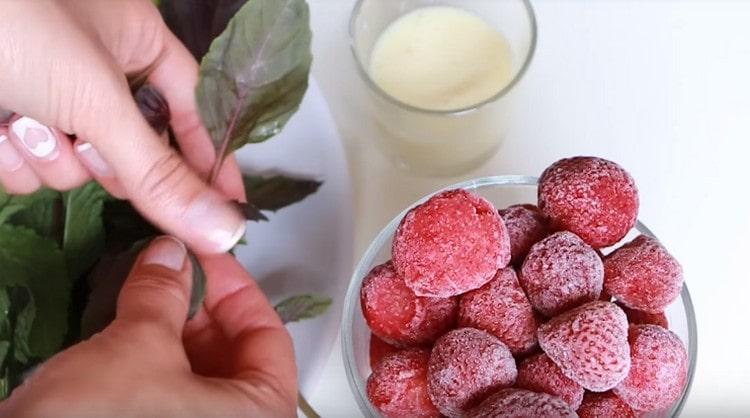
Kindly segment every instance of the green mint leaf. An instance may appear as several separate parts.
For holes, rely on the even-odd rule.
[[[46,358],[54,354],[60,349],[67,331],[67,314],[70,301],[71,284],[67,271],[64,255],[53,240],[41,237],[32,230],[5,224],[0,226],[0,287],[24,287],[29,289],[36,304],[36,314],[29,337],[29,350],[35,357]]]
[[[196,256],[190,251],[189,256],[192,266],[192,287],[189,312],[188,316],[189,320],[193,318],[203,304],[206,293],[206,284],[207,282],[205,273]]]
[[[7,223],[26,227],[32,229],[42,236],[49,237],[54,237],[56,224],[56,210],[59,206],[60,193],[52,190],[42,189],[30,195],[20,196],[13,196],[6,194],[0,189],[0,224]]]
[[[9,371],[6,369],[0,376],[0,401],[4,400],[10,395],[11,387],[11,378],[9,375]],[[8,342],[8,347],[10,344]],[[7,357],[7,352],[6,355]]]
[[[299,321],[307,319],[312,319],[325,313],[333,302],[330,298],[313,295],[299,295],[287,299],[276,305],[275,309],[282,320],[285,324]]]
[[[23,304],[23,308],[18,314],[15,321],[14,332],[13,336],[14,348],[13,354],[16,360],[24,364],[28,362],[34,355],[30,347],[30,340],[32,329],[36,315],[36,307],[34,299],[31,293],[28,289],[18,289],[23,296],[22,298],[18,298],[14,301],[16,305]]]
[[[299,202],[318,191],[322,183],[314,180],[298,179],[282,176],[264,177],[258,176],[244,175],[243,180],[246,190],[246,196],[248,203],[253,205],[261,210],[275,211]]]
[[[203,121],[210,134],[217,153],[217,160],[212,171],[211,180],[215,180],[225,156],[247,144],[265,141],[279,132],[298,108],[306,90],[312,57],[310,50],[311,36],[308,6],[304,0],[251,0],[242,7],[229,22],[227,28],[211,45],[201,64],[200,77],[196,92],[199,111]]]
[[[64,194],[65,218],[62,246],[68,264],[71,277],[76,278],[90,269],[103,253],[105,241],[105,231],[102,216],[104,201],[110,196],[97,182],[91,182],[79,188]]]
[[[4,323],[8,320],[8,316],[10,311],[11,303],[8,294],[7,288],[2,288],[0,291],[0,324]],[[7,336],[0,334],[0,340]]]
[[[4,364],[11,345],[9,341],[0,341],[0,367]],[[0,379],[0,399],[4,399],[4,397],[2,388],[3,384],[1,380],[3,380],[4,379]]]
[[[162,16],[170,29],[183,43],[198,61],[206,54],[212,41],[224,31],[230,19],[248,0],[160,0],[160,7]]]

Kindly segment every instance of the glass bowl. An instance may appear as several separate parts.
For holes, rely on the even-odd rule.
[[[369,364],[369,348],[370,332],[362,313],[360,303],[360,289],[362,281],[373,267],[390,259],[392,238],[401,220],[410,209],[428,199],[432,194],[417,202],[392,220],[379,234],[364,254],[354,273],[346,296],[342,328],[342,348],[346,373],[350,387],[364,416],[372,418],[381,416],[368,400],[366,393],[366,382],[371,370]],[[686,401],[694,378],[697,355],[697,333],[695,313],[687,285],[684,285],[679,297],[666,310],[671,330],[677,334],[686,345],[689,359],[688,382],[680,399],[676,401],[671,410],[648,415],[652,417],[678,417]],[[451,186],[437,192],[459,188],[469,190],[486,198],[498,208],[503,208],[513,204],[537,202],[536,192],[537,178],[525,176],[495,176],[472,180]],[[629,241],[640,233],[651,236],[655,236],[640,220],[636,226],[622,241]]]

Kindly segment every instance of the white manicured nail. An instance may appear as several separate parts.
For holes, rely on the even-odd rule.
[[[110,167],[93,146],[91,143],[85,142],[80,142],[74,147],[84,165],[90,169],[93,173],[95,175],[99,177],[113,177],[113,173]]]
[[[30,154],[39,159],[52,160],[56,158],[59,154],[57,139],[53,132],[47,126],[43,125],[37,121],[28,117],[22,117],[12,123],[10,127],[16,137]]]
[[[23,158],[18,152],[9,140],[8,136],[4,134],[0,134],[0,168],[7,172],[15,172],[23,166]]]
[[[185,214],[185,226],[195,234],[203,237],[211,244],[211,253],[224,253],[233,248],[246,232],[246,221],[238,212],[225,203],[224,198],[215,191],[209,190],[193,201]]]

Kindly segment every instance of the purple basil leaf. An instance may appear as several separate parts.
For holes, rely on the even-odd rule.
[[[9,122],[9,121],[12,116],[13,112],[0,108],[0,124],[1,124]]]
[[[215,180],[225,156],[247,144],[262,142],[279,133],[298,108],[306,91],[312,58],[309,8],[305,0],[254,0],[245,4],[232,18],[223,33],[213,41],[208,52],[201,61],[200,78],[196,91],[199,113],[211,137],[217,156],[210,179]]]
[[[231,18],[248,0],[162,0],[160,7],[162,15],[169,28],[186,46],[199,62],[209,49],[212,41],[223,32]]]
[[[152,128],[160,135],[167,130],[171,117],[169,105],[166,100],[153,86],[146,84],[139,88],[134,95],[136,102],[142,114]]]
[[[283,208],[294,204],[317,192],[323,182],[313,180],[293,178],[279,175],[270,177],[243,175],[243,180],[246,190],[246,198],[248,202],[260,210],[273,211],[277,211]]]
[[[241,210],[245,216],[247,220],[251,221],[260,222],[264,222],[269,220],[261,211],[258,207],[253,204],[249,203],[241,203],[240,206]]]

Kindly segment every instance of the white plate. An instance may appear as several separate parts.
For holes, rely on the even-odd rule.
[[[336,340],[344,295],[350,278],[353,258],[352,189],[343,145],[336,129],[327,104],[315,80],[311,79],[309,89],[299,110],[280,135],[264,143],[246,146],[237,155],[243,171],[261,172],[278,171],[322,180],[324,184],[317,193],[298,204],[270,215],[270,223],[249,223],[247,235],[248,245],[237,250],[237,257],[256,278],[272,302],[276,303],[289,296],[306,293],[324,295],[334,299],[334,303],[324,316],[290,325],[289,329],[294,340],[301,390],[306,394],[314,387]]]

